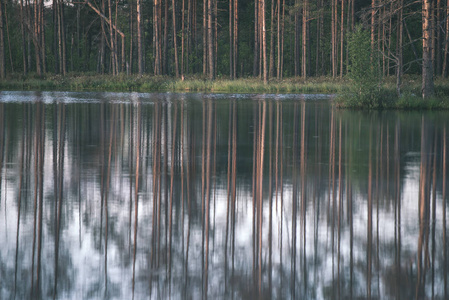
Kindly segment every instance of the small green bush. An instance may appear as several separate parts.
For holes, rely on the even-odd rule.
[[[348,51],[349,55],[348,76],[352,84],[348,90],[341,94],[343,98],[339,100],[342,105],[351,107],[370,108],[379,108],[383,106],[382,95],[380,91],[381,74],[376,52],[372,50],[369,32],[364,30],[362,26],[357,26],[354,32],[348,35]]]

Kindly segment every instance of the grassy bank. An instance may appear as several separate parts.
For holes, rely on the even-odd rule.
[[[146,92],[195,92],[230,93],[310,93],[339,94],[335,102],[337,107],[344,108],[363,109],[367,108],[376,109],[380,108],[389,109],[449,109],[449,80],[438,78],[435,82],[436,94],[434,98],[425,101],[421,100],[421,80],[419,76],[403,76],[402,96],[398,98],[395,89],[395,77],[384,78],[381,87],[375,94],[377,105],[368,105],[356,97],[351,96],[352,83],[347,78],[315,77],[304,80],[300,78],[288,78],[281,80],[272,79],[266,86],[259,78],[240,78],[236,80],[221,78],[211,81],[196,76],[188,77],[184,80],[177,79],[165,76],[135,75],[127,76],[123,75],[117,76],[92,74],[77,74],[73,73],[66,76],[50,75],[39,77],[32,75],[25,76],[19,75],[12,76],[0,81],[0,90],[36,90],[41,91],[50,90],[75,91]]]
[[[305,81],[299,78],[290,78],[282,80],[271,80],[266,86],[259,78],[240,78],[237,80],[231,80],[224,78],[220,78],[213,81],[203,79],[199,77],[188,77],[184,80],[176,79],[171,77],[146,75],[142,76],[133,75],[129,76],[122,75],[118,76],[102,75],[95,74],[85,75],[70,74],[66,76],[59,76],[49,75],[41,78],[34,76],[13,76],[4,80],[0,81],[0,90],[53,90],[76,91],[108,91],[125,92],[129,91],[146,92],[161,92],[165,91],[182,92],[212,92],[235,93],[339,93],[347,89],[348,82],[343,79],[334,79],[327,77],[312,78]]]
[[[395,77],[384,78],[380,87],[376,91],[364,96],[368,99],[362,99],[358,96],[351,93],[351,85],[348,89],[341,93],[336,97],[335,104],[338,108],[355,109],[390,109],[413,110],[426,110],[449,109],[449,80],[438,77],[435,81],[435,96],[429,99],[423,100],[421,96],[421,78],[418,76],[404,76],[401,91],[401,95],[399,98],[396,92]]]

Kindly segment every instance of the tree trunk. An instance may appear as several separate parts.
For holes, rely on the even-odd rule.
[[[374,51],[375,43],[375,33],[376,15],[376,0],[372,0],[371,3],[371,29],[370,27],[371,33],[371,47],[372,51]]]
[[[337,0],[332,0],[332,12],[331,17],[332,15],[331,22],[331,54],[332,76],[335,78],[337,75],[337,28],[336,30],[337,24]]]
[[[214,0],[208,0],[207,26],[207,34],[208,56],[208,79],[213,80],[215,76],[214,61],[214,41],[213,20]]]
[[[133,54],[134,48],[133,50],[134,38],[134,28],[133,9],[134,11],[133,2],[135,1],[131,0],[129,2],[130,7],[129,22],[130,33],[129,48],[129,59],[127,69],[127,73],[128,75],[133,73]]]
[[[208,72],[207,64],[208,62],[207,53],[208,55],[208,39],[207,41],[208,33],[208,29],[207,31],[208,25],[207,9],[208,7],[208,0],[203,0],[203,75],[206,76]]]
[[[23,74],[26,75],[27,73],[27,66],[26,51],[27,47],[26,46],[25,27],[24,23],[25,21],[24,9],[23,4],[23,0],[20,0],[20,16],[21,24],[22,44],[22,56],[23,70]]]
[[[445,78],[447,75],[447,56],[449,49],[449,18],[446,17],[446,32],[444,41],[445,41],[443,57],[442,76]],[[449,15],[449,0],[448,0],[446,6],[446,15]]]
[[[36,72],[38,76],[42,75],[41,61],[40,50],[41,46],[40,41],[41,41],[40,36],[40,27],[41,29],[40,22],[40,7],[39,9],[40,3],[36,0],[35,0],[34,11],[34,33],[33,40],[35,48],[35,54]]]
[[[61,58],[62,74],[65,75],[67,71],[66,70],[67,64],[66,53],[66,49],[65,28],[64,7],[63,0],[60,0],[59,4],[60,8],[59,10],[60,18],[60,34],[61,42],[60,40],[61,46]]]
[[[3,26],[4,22],[3,17],[3,6],[4,8],[3,0],[1,0],[0,3],[0,78],[5,78],[5,70],[6,72],[5,63],[5,54],[4,35],[4,31]]]
[[[280,0],[277,0],[278,13],[277,18],[277,79],[280,80],[281,76],[280,70],[281,70],[281,25],[281,13]]]
[[[400,96],[401,92],[402,78],[403,60],[402,56],[403,38],[403,0],[400,0],[399,3],[400,7],[399,8],[398,14],[397,35],[397,45],[396,54],[397,58],[396,75],[396,90],[398,97]]]
[[[344,19],[345,4],[345,0],[341,0],[341,13],[340,36],[340,78],[342,78],[343,77],[344,63]]]
[[[259,7],[260,5],[259,0],[255,0],[255,19],[254,23],[255,25],[254,30],[255,28],[254,39],[254,50],[253,71],[253,75],[254,77],[258,75],[259,73],[259,52],[260,48],[259,41]]]
[[[436,67],[435,70],[435,74],[441,74],[441,45],[442,47],[441,40],[441,28],[440,24],[441,20],[441,0],[437,0],[436,15],[435,27],[436,33],[435,42],[436,40],[436,49],[435,47],[436,53],[435,52],[436,58],[435,63]]]
[[[155,56],[154,71],[154,75],[161,75],[162,71],[162,54],[161,35],[160,37],[161,31],[161,0],[154,0],[154,7],[153,11],[154,17],[154,48]]]
[[[260,0],[261,2],[261,23],[262,29],[261,27],[262,33],[262,49],[263,69],[263,80],[264,84],[268,84],[268,74],[267,61],[266,32],[265,11],[265,0]]]
[[[172,19],[173,25],[173,34],[174,52],[174,56],[175,62],[174,60],[175,68],[175,76],[178,77],[179,77],[179,70],[178,59],[177,44],[177,40],[176,21],[176,11],[175,0],[172,0],[172,11],[173,21]]]
[[[274,39],[275,34],[274,28],[275,14],[275,0],[271,0],[271,15],[270,34],[270,52],[269,71],[269,78],[274,77],[274,58],[275,54]]]
[[[143,58],[142,31],[142,15],[141,0],[137,0],[136,3],[136,10],[137,14],[136,18],[137,24],[136,23],[137,29],[137,50],[138,74],[142,75],[144,71]],[[156,0],[155,3],[157,2]]]
[[[185,46],[185,0],[182,0],[181,22],[181,67],[180,72],[182,80],[184,77],[184,66]]]
[[[106,36],[105,27],[105,23],[103,19],[101,17],[100,23],[102,32],[101,35],[100,41],[99,58],[99,64],[97,70],[99,73],[104,74],[105,70],[105,40]],[[105,15],[105,0],[101,0],[101,13]]]
[[[238,0],[233,0],[234,2],[234,26],[233,45],[233,61],[234,65],[233,70],[233,79],[237,78],[238,58],[238,9]]]
[[[301,64],[302,69],[301,74],[303,79],[306,79],[308,74],[307,73],[307,50],[309,46],[308,43],[308,0],[304,0],[303,4],[302,25],[302,61],[301,59],[302,66]]]
[[[422,21],[423,43],[423,54],[422,77],[422,96],[424,100],[434,95],[433,67],[432,56],[432,30],[431,7],[431,0],[423,0],[422,7]]]
[[[40,53],[42,61],[42,73],[46,73],[46,55],[45,51],[46,47],[45,38],[44,16],[44,1],[40,0],[40,14],[39,12],[40,20],[40,39],[41,37],[40,45],[41,43]]]

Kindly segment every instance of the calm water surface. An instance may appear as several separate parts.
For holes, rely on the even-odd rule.
[[[280,95],[234,95],[30,92],[0,92],[0,299],[48,298],[65,299],[302,299],[448,299],[447,174],[448,112],[377,112],[339,111],[330,107],[328,96]]]

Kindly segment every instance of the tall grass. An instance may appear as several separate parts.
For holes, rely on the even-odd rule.
[[[0,89],[4,90],[8,89],[29,90],[58,90],[81,91],[133,91],[146,92],[163,91],[186,92],[213,92],[236,93],[338,93],[348,88],[348,82],[345,80],[325,77],[315,78],[308,80],[303,80],[299,78],[288,78],[284,80],[272,80],[266,85],[257,78],[243,78],[235,80],[223,79],[222,78],[212,81],[195,76],[189,77],[183,80],[165,76],[153,76],[147,75],[141,76],[133,75],[129,76],[123,75],[116,76],[92,74],[86,75],[74,73],[66,76],[53,75],[42,77],[38,77],[34,75],[22,76],[12,76],[4,80],[0,81]]]

